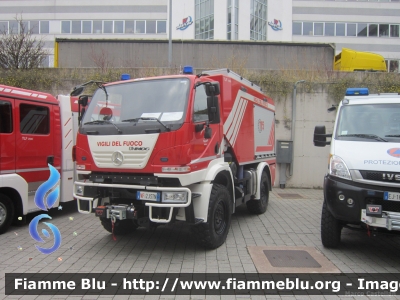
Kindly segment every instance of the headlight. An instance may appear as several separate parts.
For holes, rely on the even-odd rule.
[[[333,176],[335,176],[346,179],[351,180],[352,180],[349,170],[345,163],[340,157],[333,155],[331,158],[330,163],[329,174]]]
[[[78,195],[83,196],[84,192],[84,187],[79,185],[76,185],[75,190],[75,194]]]
[[[162,202],[165,203],[186,203],[187,201],[187,193],[185,192],[163,192],[162,195]]]

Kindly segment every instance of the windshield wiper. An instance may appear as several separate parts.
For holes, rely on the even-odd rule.
[[[121,135],[122,131],[117,126],[117,125],[112,122],[108,120],[94,120],[96,121],[92,121],[84,123],[84,125],[97,124],[111,124],[117,129],[118,133],[120,133]]]
[[[337,137],[357,137],[369,139],[374,139],[378,141],[387,142],[389,142],[385,139],[384,139],[381,137],[374,134],[348,134],[346,135],[340,135]]]
[[[138,122],[140,120],[146,120],[144,121],[149,120],[156,121],[164,127],[166,131],[170,131],[171,129],[169,128],[157,118],[153,117],[138,117],[138,118],[122,120],[121,122]]]
[[[385,135],[385,137],[400,137],[400,134],[396,134],[398,135]]]

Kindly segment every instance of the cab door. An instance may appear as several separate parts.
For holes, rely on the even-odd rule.
[[[194,100],[192,114],[192,120],[194,124],[193,137],[191,142],[192,146],[191,151],[191,163],[193,164],[192,168],[195,170],[205,168],[211,160],[221,157],[221,133],[222,131],[220,123],[209,124],[208,126],[211,131],[211,137],[206,137],[207,124],[209,123],[207,108],[207,97],[204,85],[198,85],[195,90]]]
[[[14,100],[6,98],[0,97],[0,174],[9,174],[15,172],[16,153],[15,140],[15,127]]]
[[[18,174],[25,179],[28,183],[29,198],[32,198],[38,187],[49,178],[49,170],[48,163],[53,164],[55,155],[53,139],[54,131],[54,125],[52,121],[53,111],[53,105],[39,102],[33,102],[21,100],[15,100],[16,108],[16,126],[15,130],[16,136],[16,169]]]

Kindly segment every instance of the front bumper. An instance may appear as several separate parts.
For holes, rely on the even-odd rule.
[[[392,201],[384,200],[384,192],[399,192],[395,187],[387,187],[362,183],[346,180],[332,176],[326,175],[324,179],[324,197],[329,210],[335,218],[349,224],[359,224],[364,223],[370,226],[383,227],[389,230],[399,230],[397,221],[400,217],[400,201]],[[382,216],[367,216],[366,209],[369,204],[377,207],[381,207]],[[349,201],[350,198],[354,201]]]
[[[77,186],[108,189],[107,188],[117,191],[120,189],[126,189],[139,191],[158,192],[160,193],[165,192],[187,192],[187,201],[184,203],[171,203],[155,202],[133,199],[135,201],[140,201],[140,204],[149,208],[148,216],[151,221],[157,223],[169,223],[172,219],[174,208],[185,208],[190,206],[192,202],[192,193],[189,188],[181,187],[162,187],[138,185],[116,184],[111,184],[88,182],[81,182],[79,181],[74,183],[74,189],[73,196],[77,199],[78,207],[78,211],[81,213],[88,214],[93,212],[99,205],[100,197],[89,197],[76,194]],[[135,205],[129,205],[111,204],[106,206],[102,205],[99,206],[106,212],[102,217],[109,218],[113,216],[118,220],[135,217],[134,213],[135,209]],[[161,208],[169,210],[168,215],[166,218],[153,217],[153,208]],[[82,202],[88,201],[88,205],[85,205],[86,210],[82,206]],[[98,215],[96,210],[96,214]]]

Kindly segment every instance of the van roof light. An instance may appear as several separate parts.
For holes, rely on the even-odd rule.
[[[191,66],[184,66],[183,69],[183,74],[193,74],[193,67]]]
[[[368,88],[348,88],[345,95],[348,96],[365,95],[369,95],[369,91]]]

